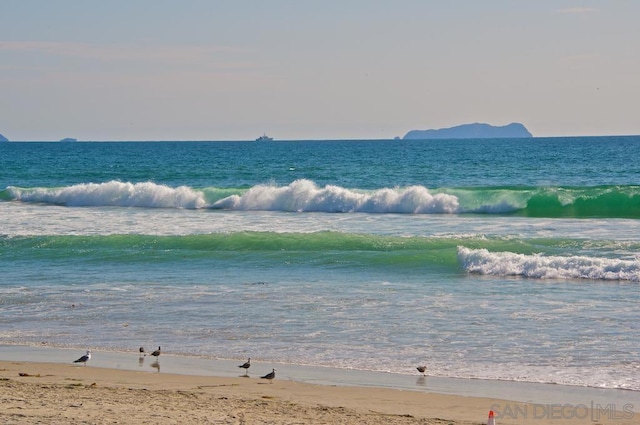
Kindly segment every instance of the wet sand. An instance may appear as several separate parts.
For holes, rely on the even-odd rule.
[[[5,424],[129,424],[336,424],[443,424],[462,425],[487,423],[488,411],[495,408],[497,424],[640,424],[640,415],[628,410],[629,406],[616,405],[616,411],[599,405],[593,411],[589,405],[569,404],[557,399],[557,405],[515,402],[502,399],[475,397],[385,388],[312,384],[277,378],[272,381],[259,378],[259,374],[242,375],[241,371],[234,377],[187,375],[106,368],[87,365],[14,361],[0,361],[0,423]]]

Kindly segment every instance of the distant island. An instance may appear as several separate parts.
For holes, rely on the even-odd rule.
[[[8,142],[9,140],[1,134],[0,135],[0,142]]]
[[[66,138],[60,139],[60,142],[77,142],[77,139],[68,137]]]
[[[483,123],[474,123],[456,126],[448,128],[424,130],[410,130],[403,138],[404,140],[413,139],[463,139],[476,138],[480,139],[485,138],[529,138],[533,137],[523,124],[517,123],[513,123],[503,126],[494,126]]]

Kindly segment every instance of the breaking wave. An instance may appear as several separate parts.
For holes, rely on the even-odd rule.
[[[458,261],[466,272],[484,275],[505,276],[517,276],[542,279],[586,279],[640,282],[640,258],[631,260],[592,257],[584,256],[547,256],[540,254],[529,255],[510,252],[491,252],[486,249],[471,249],[460,246],[458,250]]]
[[[459,209],[458,199],[454,196],[447,194],[432,194],[423,186],[413,186],[405,188],[386,188],[373,191],[358,191],[330,185],[321,188],[308,180],[297,180],[289,185],[282,187],[267,185],[261,185],[255,186],[242,195],[234,195],[216,202],[212,207],[217,208],[247,210],[271,210],[295,212],[326,212],[405,213],[422,214],[433,213],[456,213]]]
[[[201,193],[185,186],[174,188],[149,182],[137,183],[112,181],[104,183],[93,183],[81,184],[58,188],[28,188],[8,187],[7,192],[12,200],[24,202],[59,205],[74,207],[101,206],[158,208],[202,208],[207,205]]]
[[[129,235],[80,236],[70,235],[26,236],[12,237],[0,235],[0,258],[19,260],[29,258],[71,259],[78,261],[142,262],[146,264],[151,262],[184,261],[185,257],[215,260],[222,258],[241,257],[246,261],[251,258],[277,263],[288,262],[337,266],[362,267],[368,270],[380,268],[423,270],[427,267],[441,267],[457,273],[461,268],[465,273],[498,276],[513,276],[537,279],[578,279],[608,281],[640,282],[640,256],[636,255],[638,243],[622,245],[603,242],[596,252],[585,255],[572,254],[581,244],[580,240],[555,239],[551,240],[473,237],[409,237],[343,233],[338,232],[290,233],[266,232],[234,232],[179,236]],[[572,247],[562,255],[556,252],[568,247]],[[617,254],[610,252],[613,247]]]
[[[23,188],[11,186],[0,192],[0,200],[60,205],[72,207],[85,206],[95,207],[108,206],[123,207],[246,210],[261,210],[291,212],[362,213],[382,214],[387,213],[420,214],[493,214],[556,218],[640,218],[640,186],[557,187],[506,187],[442,188],[430,189],[423,186],[387,187],[374,190],[365,190],[329,185],[322,187],[307,179],[299,179],[287,185],[263,184],[247,188],[220,188],[216,187],[196,188],[187,186],[171,187],[150,182],[137,183],[113,181],[102,183],[86,183],[57,188]]]

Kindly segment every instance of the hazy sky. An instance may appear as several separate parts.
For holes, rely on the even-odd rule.
[[[640,0],[631,0],[224,0],[108,0],[0,0],[0,132],[11,140],[56,140],[67,136],[85,140],[251,140],[264,132],[278,139],[394,138],[412,129],[442,128],[469,122],[486,122],[497,126],[520,121],[536,136],[640,134]]]

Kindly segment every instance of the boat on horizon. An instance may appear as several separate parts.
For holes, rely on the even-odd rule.
[[[268,136],[265,134],[255,139],[255,141],[259,142],[268,141],[272,141],[273,139],[273,138]]]

